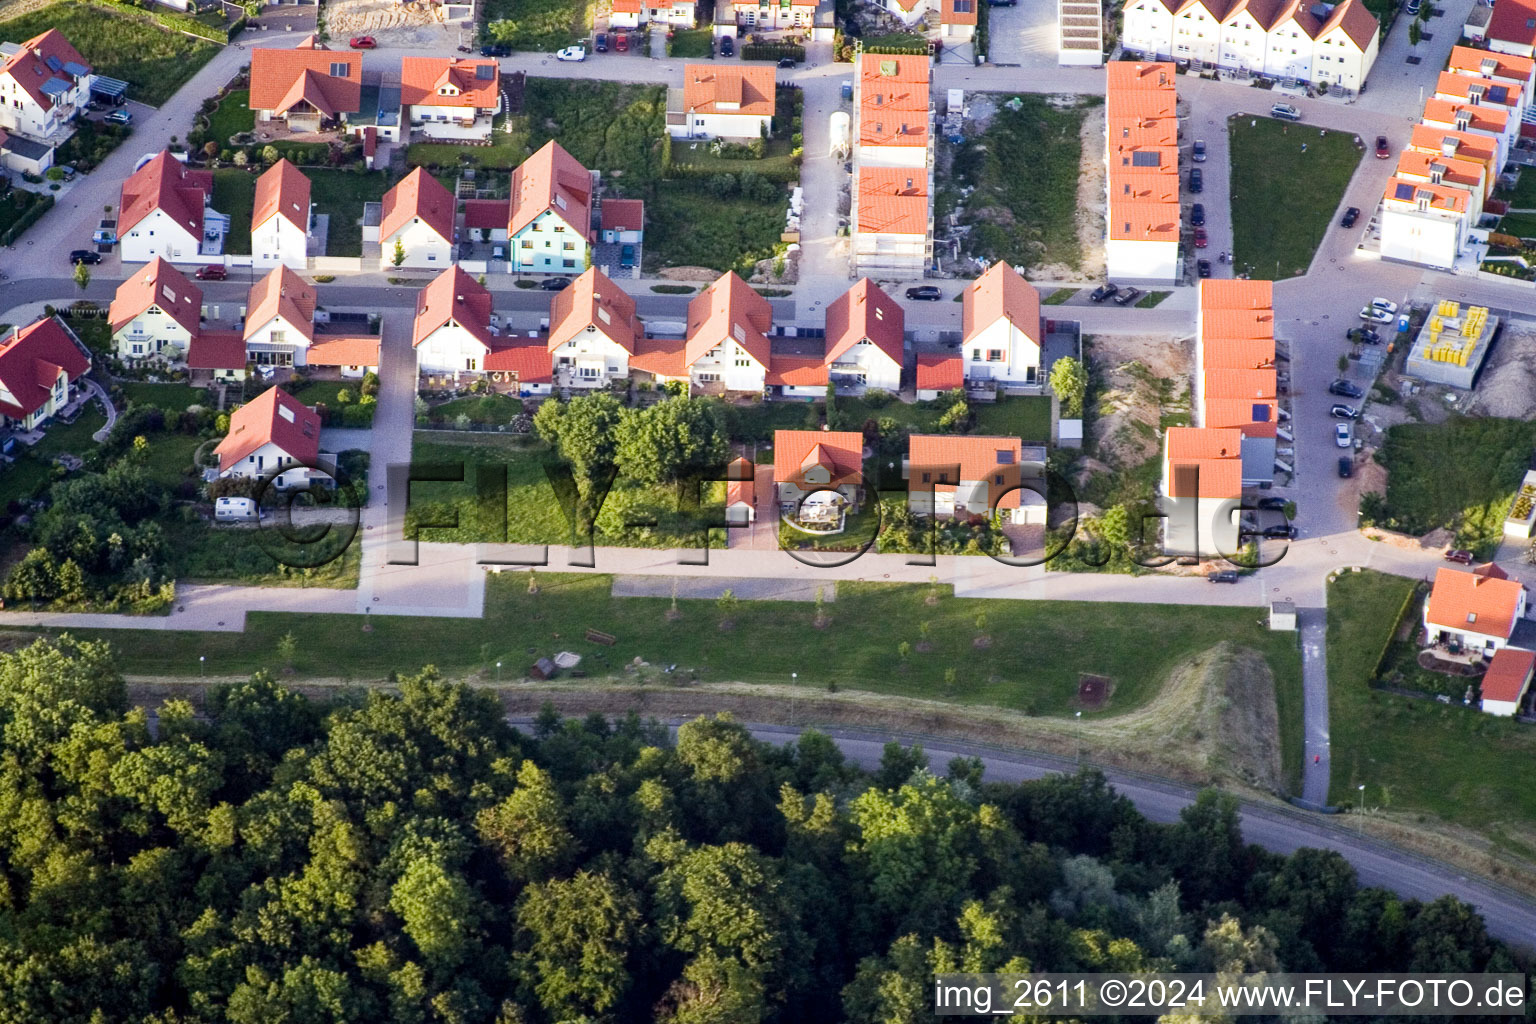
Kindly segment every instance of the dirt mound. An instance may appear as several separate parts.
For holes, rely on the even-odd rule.
[[[1521,326],[1506,324],[1497,346],[1491,354],[1480,376],[1470,409],[1492,417],[1529,419],[1536,415],[1536,333]]]
[[[1099,462],[1113,468],[1131,467],[1157,455],[1160,449],[1161,426],[1164,416],[1189,412],[1188,384],[1193,347],[1189,338],[1171,343],[1165,336],[1138,336],[1096,335],[1090,354],[1102,381],[1094,430]]]

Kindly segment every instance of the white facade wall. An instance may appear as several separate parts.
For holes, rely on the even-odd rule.
[[[298,460],[274,443],[268,442],[235,465],[221,470],[220,478],[235,478],[260,479],[275,468],[287,465],[298,465]],[[279,489],[302,485],[308,480],[308,468],[301,467],[282,473],[273,480],[273,485]]]
[[[531,272],[579,275],[586,270],[587,240],[583,232],[568,223],[553,210],[547,210],[509,240],[508,258],[513,272]]]
[[[1125,6],[1122,33],[1123,49],[1141,52],[1151,57],[1166,57],[1170,55],[1173,32],[1173,16],[1156,0],[1135,0]]]
[[[613,11],[610,16],[610,28],[634,29],[639,27],[641,16],[639,12],[623,12]]]
[[[1466,242],[1470,227],[1469,218],[1399,209],[1388,203],[1381,212],[1381,257],[1443,269],[1451,268]]]
[[[669,133],[678,138],[760,139],[771,124],[771,117],[733,113],[685,113],[685,124],[669,126]]]
[[[1127,240],[1106,239],[1106,276],[1113,280],[1145,281],[1175,284],[1181,277],[1178,242],[1173,240],[1163,241]]]
[[[1310,81],[1312,73],[1312,57],[1313,47],[1311,38],[1294,19],[1286,19],[1272,29],[1267,39],[1264,73],[1276,77],[1290,77]]]
[[[765,386],[766,368],[741,346],[733,340],[727,340],[694,362],[690,368],[690,379],[694,385],[707,384],[722,384],[728,391],[761,392]]]
[[[658,22],[678,28],[693,29],[696,18],[696,7],[694,3],[674,3],[668,6],[657,6],[647,8],[650,22]]]
[[[183,357],[190,344],[191,332],[156,306],[151,306],[113,334],[115,354],[124,361],[144,361],[171,354],[163,350],[179,348]]]
[[[414,105],[408,108],[408,121],[411,126],[420,127],[430,136],[442,138],[488,140],[491,136],[494,114],[500,106],[499,97],[496,110],[484,110],[459,106]]]
[[[1218,62],[1221,50],[1222,28],[1219,22],[1203,7],[1196,5],[1173,19],[1172,55],[1177,58],[1214,63]]]
[[[120,255],[123,262],[147,262],[159,257],[171,262],[201,262],[200,252],[201,240],[179,224],[164,211],[156,209],[136,224],[120,241]]]
[[[1376,59],[1379,46],[1376,36],[1362,49],[1338,26],[1315,41],[1290,17],[1266,32],[1252,15],[1244,10],[1224,26],[1199,4],[1175,18],[1156,0],[1136,0],[1125,8],[1122,26],[1123,48],[1156,57],[1208,62],[1225,68],[1338,85],[1358,92]]]
[[[1161,493],[1159,497],[1160,511],[1164,513],[1163,530],[1164,554],[1178,556],[1198,556],[1204,558],[1235,555],[1238,551],[1238,528],[1236,511],[1241,499],[1191,498],[1173,498]]]
[[[487,348],[466,329],[456,324],[445,324],[431,333],[415,348],[418,373],[438,373],[479,372],[483,370]]]
[[[452,262],[452,249],[450,241],[437,234],[432,228],[418,219],[414,219],[389,236],[381,239],[381,270],[392,270],[395,244],[397,238],[403,242],[405,253],[403,267],[439,269],[449,266]]]
[[[12,75],[0,76],[0,129],[32,137],[37,140],[55,144],[62,143],[72,132],[68,125],[81,104],[88,98],[91,75],[80,79],[69,91],[51,99],[51,106],[47,111],[32,98],[30,94],[15,81]]]
[[[841,356],[834,365],[835,372],[840,374],[857,373],[864,375],[864,387],[896,392],[900,390],[901,365],[892,360],[880,347],[867,340],[863,340]],[[850,364],[857,369],[849,369]]]
[[[294,366],[306,366],[306,354],[310,341],[297,327],[281,316],[275,316],[246,336],[247,351],[255,363],[272,362],[262,359],[261,354],[276,351],[290,355]]]
[[[970,339],[963,343],[962,350],[966,379],[972,378],[1024,383],[1038,383],[1040,368],[1040,350],[1036,341],[1006,317],[999,317],[994,323],[979,331]],[[988,358],[993,351],[1002,351],[1005,357],[1000,361]]]
[[[1373,35],[1366,50],[1362,51],[1340,26],[1317,38],[1313,51],[1313,81],[1339,85],[1350,90],[1358,91],[1363,83],[1376,55],[1378,48],[1377,37]]]
[[[925,169],[927,165],[927,148],[923,146],[890,146],[859,144],[858,149],[859,164],[863,167],[895,167]]]
[[[1255,69],[1263,67],[1267,49],[1267,33],[1249,13],[1245,11],[1224,26],[1219,49],[1221,64],[1228,66]]]
[[[252,230],[251,239],[252,265],[258,268],[269,268],[281,265],[300,271],[307,270],[307,256],[308,235],[285,216],[274,215]]]
[[[566,370],[570,375],[569,384],[579,387],[601,387],[611,379],[627,377],[629,352],[602,331],[591,329],[579,334],[551,352],[552,364],[556,370]]]
[[[1512,717],[1519,710],[1520,700],[1508,701],[1492,700],[1484,698],[1480,701],[1481,711],[1500,717]]]
[[[909,273],[919,277],[926,271],[926,235],[868,232],[857,232],[854,236],[854,266],[858,273]]]

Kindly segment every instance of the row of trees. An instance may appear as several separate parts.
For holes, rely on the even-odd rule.
[[[261,675],[210,691],[201,715],[179,700],[147,713],[130,706],[106,644],[60,639],[0,656],[0,1020],[73,1024],[425,1022],[913,1022],[927,1020],[933,971],[1506,971],[1530,967],[1488,937],[1478,915],[1449,897],[1425,904],[1358,886],[1353,869],[1333,852],[1272,855],[1243,843],[1233,800],[1208,791],[1172,825],[1152,825],[1092,771],[1021,784],[989,783],[979,760],[955,759],[938,779],[921,750],[890,745],[872,773],[850,765],[828,737],[808,732],[786,748],[761,744],[728,717],[694,720],[676,734],[637,719],[566,721],[546,709],[527,734],[511,730],[494,695],[441,681],[431,669],[399,681],[399,694],[356,693],[319,705]]]

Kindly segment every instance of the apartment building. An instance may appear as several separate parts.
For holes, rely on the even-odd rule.
[[[1182,277],[1179,245],[1181,220],[1175,75],[1173,64],[1120,61],[1106,65],[1106,268],[1109,279],[1172,285]]]

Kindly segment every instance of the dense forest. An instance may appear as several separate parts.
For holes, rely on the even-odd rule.
[[[676,734],[638,720],[564,720],[547,710],[529,733],[509,728],[495,695],[439,680],[431,669],[399,682],[399,693],[362,692],[322,706],[261,675],[214,690],[203,708],[168,701],[153,718],[130,706],[107,645],[61,638],[0,655],[0,1021],[57,1024],[425,1022],[908,1022],[929,1020],[930,976],[935,970],[1516,970],[1528,966],[1488,936],[1477,914],[1448,897],[1426,905],[1358,886],[1352,867],[1331,852],[1274,856],[1242,842],[1233,801],[1208,792],[1173,825],[1152,825],[1092,771],[1020,785],[987,783],[977,762],[956,761],[938,778],[919,750],[891,746],[874,774],[849,766],[828,738],[809,732],[788,748],[762,745],[729,718],[697,719]]]

